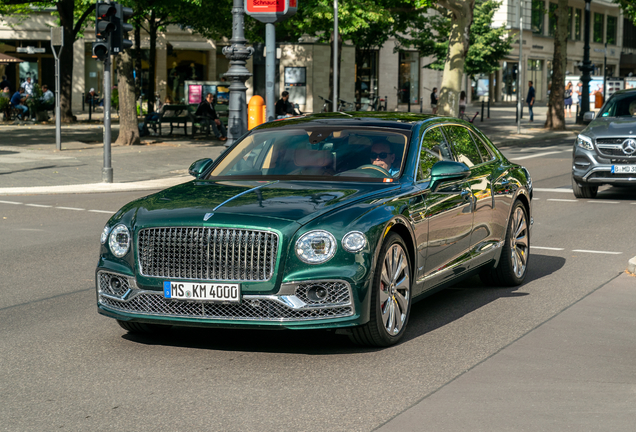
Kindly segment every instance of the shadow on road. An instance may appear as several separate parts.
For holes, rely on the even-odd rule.
[[[209,329],[189,327],[173,327],[164,334],[151,336],[131,334],[123,334],[123,338],[140,344],[172,346],[190,348],[229,351],[292,353],[308,355],[330,355],[348,353],[363,353],[374,352],[381,349],[354,346],[345,335],[336,335],[334,331],[318,330],[308,330],[294,331],[290,330],[244,329]],[[471,278],[431,296],[412,306],[409,324],[403,342],[409,341],[455,321],[468,314],[500,298],[531,295],[531,292],[517,292],[531,282],[547,276],[561,269],[565,264],[565,258],[553,256],[532,254],[529,270],[525,284],[519,287],[505,288],[486,287],[478,277]]]

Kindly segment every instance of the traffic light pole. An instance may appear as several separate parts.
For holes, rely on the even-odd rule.
[[[102,173],[102,182],[107,183],[113,183],[113,169],[111,165],[111,85],[111,65],[110,54],[104,60],[104,95],[103,99],[104,111],[104,131],[103,135],[104,147],[104,157]]]

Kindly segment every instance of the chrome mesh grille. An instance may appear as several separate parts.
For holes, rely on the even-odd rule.
[[[99,291],[112,295],[121,296],[129,290],[130,286],[127,278],[117,274],[103,272],[99,272],[98,275]],[[116,285],[118,281],[119,285]]]
[[[350,293],[347,285],[340,282],[319,282],[315,283],[301,283],[295,292],[296,297],[297,297],[305,303],[311,305],[334,304],[349,304],[351,301]],[[327,296],[323,299],[319,300],[311,299],[308,297],[307,293],[311,288],[318,286],[327,289]]]
[[[596,141],[597,144],[605,144],[620,145],[626,138],[597,138]]]
[[[597,148],[602,156],[617,156],[625,158],[636,157],[636,154],[632,155],[628,155],[624,153],[621,146],[623,141],[631,137],[622,137],[620,138],[600,138],[596,139]]]
[[[267,281],[273,276],[279,244],[278,234],[265,231],[202,227],[181,227],[179,228],[154,228],[141,230],[138,235],[138,249],[140,273],[145,276],[179,279],[213,280],[218,281]]]
[[[127,301],[120,301],[109,297],[99,296],[100,303],[112,309],[132,313],[139,313],[175,317],[244,320],[296,321],[344,317],[353,315],[353,307],[349,305],[341,307],[293,309],[274,300],[264,299],[258,299],[254,300],[246,299],[240,304],[198,303],[166,299],[160,294],[142,293]]]

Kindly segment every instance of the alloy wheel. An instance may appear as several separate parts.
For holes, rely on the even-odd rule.
[[[398,244],[393,244],[385,255],[381,274],[379,295],[381,319],[385,330],[389,335],[394,336],[400,333],[406,323],[410,299],[410,271],[408,258],[403,248]]]
[[[521,278],[524,274],[526,270],[529,243],[528,238],[528,226],[524,210],[520,206],[515,209],[513,216],[511,243],[511,250],[513,269],[514,274],[517,278]]]

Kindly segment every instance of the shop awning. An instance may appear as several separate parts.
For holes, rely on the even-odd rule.
[[[0,53],[0,63],[19,63],[24,61],[18,58],[14,57],[13,57],[3,53]]]
[[[195,50],[204,51],[211,50],[215,47],[207,42],[183,41],[168,41],[168,44],[174,48],[172,49],[183,50]]]

